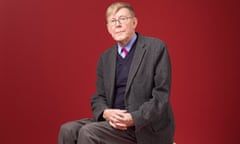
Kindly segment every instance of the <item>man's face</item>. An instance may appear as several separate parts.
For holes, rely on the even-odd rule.
[[[132,37],[135,32],[135,29],[137,25],[137,19],[134,17],[132,17],[128,9],[126,8],[122,8],[114,14],[112,14],[107,18],[108,23],[107,25],[108,31],[111,35],[113,39],[119,43],[124,46],[125,45],[130,41]]]

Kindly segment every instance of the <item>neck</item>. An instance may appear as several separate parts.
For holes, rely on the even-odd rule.
[[[129,42],[131,39],[126,40],[120,41],[118,42],[121,47],[125,47]]]

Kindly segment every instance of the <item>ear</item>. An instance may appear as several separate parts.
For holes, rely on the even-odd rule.
[[[134,16],[133,22],[134,28],[136,28],[138,23],[138,19],[135,17]]]

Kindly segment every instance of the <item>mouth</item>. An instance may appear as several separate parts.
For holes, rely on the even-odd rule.
[[[119,31],[115,32],[115,34],[119,34],[125,32],[123,31]]]

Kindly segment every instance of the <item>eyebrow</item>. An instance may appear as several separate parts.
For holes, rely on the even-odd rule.
[[[121,15],[117,18],[124,17],[132,17],[130,16]],[[117,19],[115,18],[110,18],[113,19]]]

